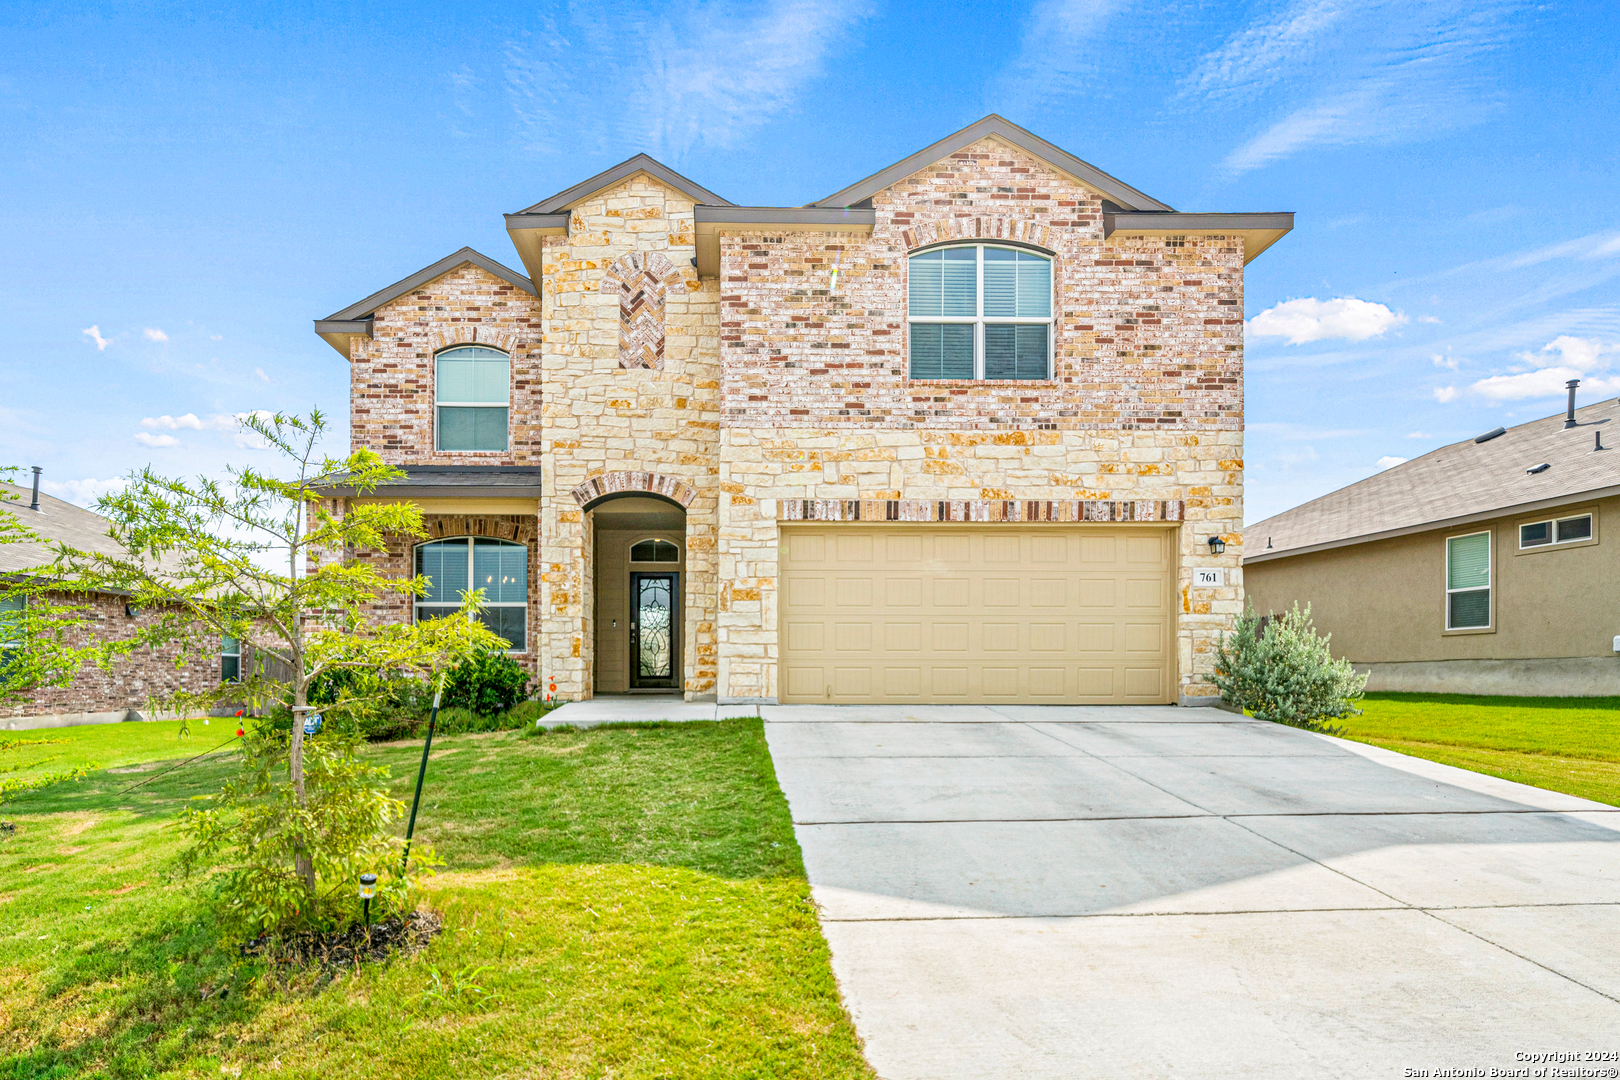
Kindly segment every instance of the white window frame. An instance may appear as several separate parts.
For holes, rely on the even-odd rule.
[[[1592,543],[1596,538],[1596,521],[1594,515],[1589,512],[1575,514],[1564,517],[1522,522],[1516,525],[1519,551],[1536,551],[1564,545]],[[1558,539],[1558,525],[1564,522],[1578,520],[1584,518],[1589,520],[1588,536],[1564,540]],[[1523,529],[1543,524],[1549,526],[1549,540],[1545,543],[1526,545],[1523,541]]]
[[[222,635],[220,651],[221,663],[221,682],[231,682],[240,683],[242,679],[242,647],[240,639],[227,635]],[[223,662],[226,658],[234,658],[236,662],[236,675],[232,678],[224,677]],[[235,646],[235,652],[229,651],[228,646],[234,642]]]
[[[467,550],[467,580],[471,590],[477,587],[473,577],[475,541],[486,540],[523,549],[525,553],[525,581],[524,598],[521,602],[505,601],[485,601],[484,608],[515,608],[524,610],[524,648],[502,650],[509,655],[525,655],[529,650],[530,638],[533,632],[532,620],[528,619],[533,573],[529,565],[531,552],[529,545],[496,537],[471,535],[456,537],[443,537],[413,545],[411,568],[413,575],[418,564],[418,552],[423,548],[437,544],[464,543]],[[438,608],[460,606],[459,598],[453,603],[442,601],[425,604],[417,597],[412,597],[412,622],[421,622],[421,607],[426,606]],[[477,616],[469,613],[469,621]]]
[[[1494,580],[1494,538],[1490,529],[1464,534],[1456,534],[1445,538],[1445,554],[1443,562],[1445,593],[1445,605],[1444,623],[1446,632],[1475,633],[1495,631]],[[1483,588],[1452,589],[1449,584],[1450,543],[1454,540],[1471,538],[1483,534],[1487,539],[1487,585]],[[1484,591],[1487,595],[1488,621],[1484,626],[1452,627],[1451,622],[1451,610],[1450,599],[1453,594]]]
[[[1056,257],[1044,250],[1007,243],[946,243],[907,252],[906,296],[908,333],[905,349],[907,380],[919,382],[956,382],[965,380],[937,379],[916,379],[911,375],[910,328],[913,324],[974,324],[974,374],[971,381],[979,382],[988,381],[1021,385],[1053,381],[1055,377],[1055,348],[1057,313],[1056,282]],[[976,316],[912,316],[909,303],[910,264],[913,257],[948,249],[972,248],[976,250]],[[984,316],[984,252],[986,248],[1020,251],[1046,260],[1049,265],[1049,316],[1045,318],[993,317]],[[1013,380],[987,380],[984,375],[985,361],[984,327],[988,325],[1044,325],[1048,326],[1047,345],[1047,373],[1045,379]]]
[[[463,342],[440,349],[432,355],[433,373],[433,430],[434,452],[446,454],[504,454],[510,452],[512,444],[512,360],[510,352],[482,344]],[[446,449],[438,441],[442,436],[440,408],[490,408],[503,407],[499,402],[460,402],[442,401],[439,397],[439,377],[438,364],[443,357],[458,350],[472,348],[486,349],[506,356],[508,367],[505,407],[507,413],[504,446],[499,449],[468,450]]]

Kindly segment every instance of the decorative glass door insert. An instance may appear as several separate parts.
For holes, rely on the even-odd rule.
[[[678,573],[638,573],[632,575],[632,612],[631,629],[632,687],[676,687],[679,663]]]

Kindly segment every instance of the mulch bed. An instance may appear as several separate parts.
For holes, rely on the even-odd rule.
[[[443,916],[436,912],[417,910],[404,917],[396,915],[367,927],[355,924],[343,930],[324,933],[304,932],[279,940],[259,938],[246,943],[241,949],[243,956],[261,956],[277,964],[320,969],[329,976],[345,970],[357,970],[362,963],[379,963],[395,955],[410,956],[424,949],[443,928]]]

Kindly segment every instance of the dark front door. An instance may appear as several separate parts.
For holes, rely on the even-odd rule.
[[[680,667],[679,651],[680,633],[678,573],[632,573],[631,578],[631,676],[631,688],[678,688]]]

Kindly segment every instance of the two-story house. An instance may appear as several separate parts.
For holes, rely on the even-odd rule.
[[[365,555],[432,579],[430,594],[389,614],[402,620],[440,615],[471,585],[486,589],[486,619],[564,700],[638,689],[781,703],[1151,703],[1209,701],[1212,647],[1241,605],[1244,265],[1292,227],[1292,214],[1182,214],[996,115],[988,117],[827,198],[803,207],[739,207],[643,154],[505,218],[526,276],[466,248],[316,323],[316,331],[351,363],[351,439],[404,469],[409,478],[367,497],[419,502],[432,537]]]

